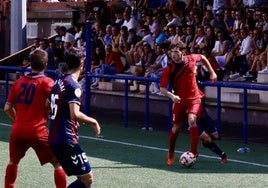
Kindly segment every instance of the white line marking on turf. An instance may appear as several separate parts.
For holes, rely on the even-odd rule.
[[[4,123],[0,123],[0,125],[11,127],[11,125],[9,124]]]
[[[100,138],[93,137],[87,136],[79,136],[82,138],[88,139],[101,141],[110,143],[114,143],[123,145],[136,147],[148,149],[161,151],[165,151],[167,152],[169,150],[162,148],[149,146],[137,144],[130,143],[119,141],[111,140]],[[232,159],[228,159],[228,161],[236,162],[237,163],[246,164],[250,165],[263,167],[268,168],[268,165],[257,163],[250,162],[238,160]],[[215,159],[219,159],[219,157],[212,156],[199,154],[199,157],[210,158]],[[183,151],[175,151],[175,153],[183,153]]]
[[[123,145],[136,147],[148,149],[154,150],[163,151],[167,152],[169,150],[162,148],[149,146],[137,144],[129,143],[120,141],[110,140],[102,138],[98,138],[94,137],[84,136],[81,135],[78,137],[88,139],[101,141],[111,143],[119,144]],[[227,159],[230,161],[243,164],[247,164],[250,165],[263,167],[268,168],[268,165],[257,163],[250,162],[238,160],[232,159]],[[210,158],[215,159],[219,159],[219,157],[212,156],[199,154],[199,157]],[[12,125],[4,123],[0,123],[0,125],[6,126],[10,127]],[[175,151],[175,153],[183,153],[183,151]]]

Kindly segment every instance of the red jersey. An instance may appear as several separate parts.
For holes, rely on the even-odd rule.
[[[51,91],[54,82],[51,78],[47,77],[43,74],[31,73],[27,75],[22,77],[13,83],[10,91],[8,97],[7,102],[14,106],[16,110],[16,114],[15,119],[12,125],[12,133],[20,137],[32,137],[30,138],[41,136],[46,132],[47,128],[46,126],[48,114],[48,109],[45,104],[48,97]]]
[[[119,53],[111,51],[109,55],[105,58],[105,63],[106,65],[110,65],[113,62],[115,62],[111,65],[115,67],[115,72],[118,73],[122,73],[124,69],[123,63],[122,63],[120,58]]]
[[[165,87],[166,89],[168,85],[171,80],[172,87],[174,91],[174,94],[177,95],[183,100],[202,98],[205,95],[199,89],[196,80],[196,69],[195,67],[197,62],[201,61],[201,55],[197,54],[190,54],[192,55],[188,55],[184,56],[184,62],[179,64],[172,62],[163,70],[162,76],[160,82],[160,87]]]

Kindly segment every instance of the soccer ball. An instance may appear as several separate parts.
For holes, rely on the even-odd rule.
[[[179,162],[182,166],[186,167],[190,167],[194,165],[196,161],[196,158],[194,154],[189,151],[185,152],[180,156]]]

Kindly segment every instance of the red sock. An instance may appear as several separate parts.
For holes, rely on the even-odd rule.
[[[16,165],[7,165],[6,169],[5,182],[5,188],[13,188],[15,187],[15,183],[17,176],[18,170],[18,166]]]
[[[193,154],[197,154],[197,149],[199,137],[198,127],[196,126],[192,126],[190,129],[190,150]]]
[[[67,183],[66,179],[66,175],[63,169],[61,168],[54,170],[54,179],[56,187],[57,188],[66,188]]]
[[[178,136],[178,132],[174,133],[171,129],[169,136],[169,153],[173,154],[175,150],[175,148],[176,140]]]

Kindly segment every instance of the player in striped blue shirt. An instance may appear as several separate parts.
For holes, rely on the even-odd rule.
[[[68,67],[68,72],[63,76],[56,80],[50,96],[48,100],[51,110],[51,122],[49,130],[49,143],[52,150],[68,176],[74,175],[77,176],[77,180],[70,184],[67,188],[81,187],[90,188],[93,181],[93,175],[90,164],[85,153],[78,143],[78,128],[80,123],[90,124],[98,137],[100,133],[100,127],[97,120],[88,116],[80,111],[80,98],[82,93],[82,89],[78,81],[80,74],[83,69],[84,62],[78,55],[70,54],[65,55],[65,61]]]

